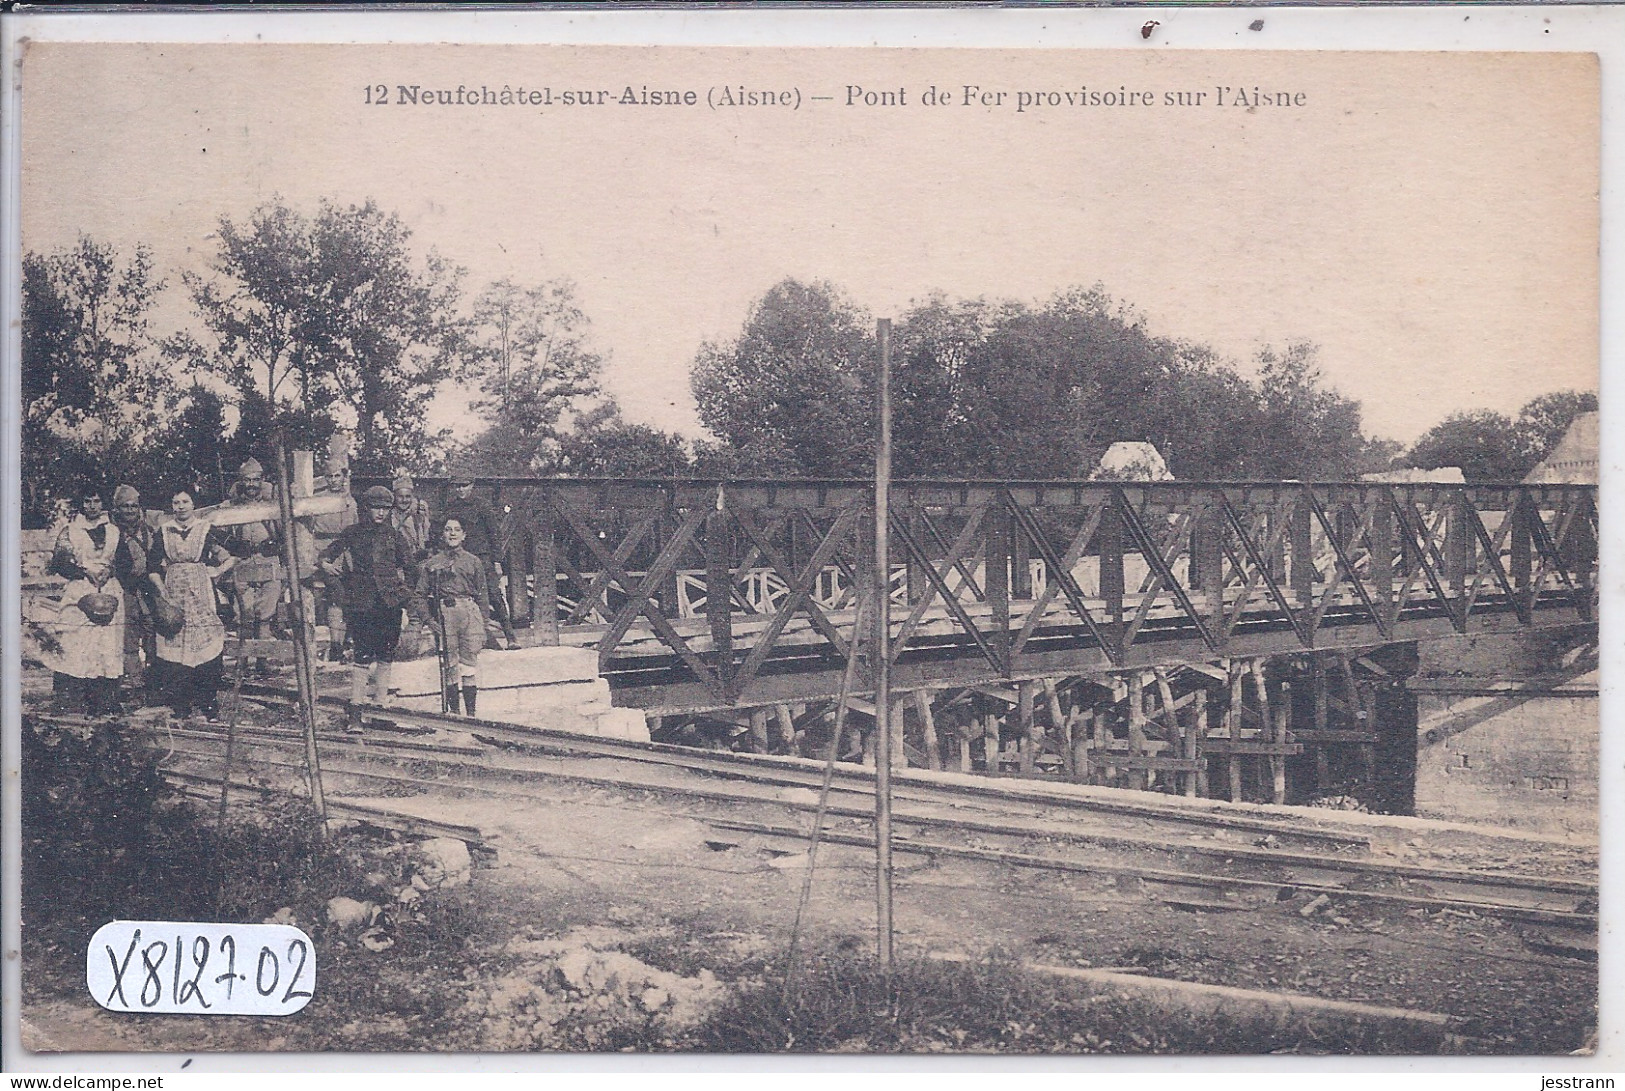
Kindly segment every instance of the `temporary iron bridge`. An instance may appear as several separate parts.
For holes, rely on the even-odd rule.
[[[1418,641],[1596,625],[1598,492],[1594,486],[1264,482],[1244,483],[908,480],[891,486],[891,626],[886,645],[906,760],[922,767],[1057,774],[1080,780],[1208,794],[1212,772],[1233,798],[1287,800],[1362,786],[1379,809],[1405,811],[1414,770],[1416,703],[1403,684],[1416,668]],[[617,705],[644,709],[664,737],[679,738],[701,721],[736,723],[759,751],[806,752],[828,725],[852,642],[873,533],[874,489],[866,482],[804,479],[735,481],[501,478],[478,483],[501,511],[510,606],[532,643],[594,646]],[[850,756],[873,746],[855,723]]]

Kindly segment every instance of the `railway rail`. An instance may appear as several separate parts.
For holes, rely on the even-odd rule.
[[[898,772],[895,817],[903,833],[893,842],[896,851],[933,857],[980,860],[1018,867],[1138,879],[1166,890],[1200,887],[1234,898],[1264,898],[1285,890],[1380,906],[1443,910],[1594,931],[1596,883],[1583,879],[1407,863],[1369,857],[1370,835],[1337,826],[1330,814],[1289,817],[1222,813],[1236,808],[1195,808],[1125,800],[1039,781],[1006,782]],[[817,808],[808,791],[819,787],[823,767],[811,760],[699,751],[676,746],[596,738],[387,707],[371,707],[375,728],[362,739],[329,730],[320,737],[325,775],[416,790],[532,798],[537,779],[654,792],[707,804],[754,804],[805,815]],[[872,771],[837,769],[821,839],[833,844],[872,845]],[[194,793],[216,784],[226,734],[214,727],[184,726],[171,729],[171,770]],[[257,768],[278,770],[292,782],[302,773],[302,742],[295,731],[261,727],[239,730],[238,751]],[[794,842],[809,836],[803,826],[742,819],[732,814],[691,814],[716,829]],[[418,815],[341,802],[349,817],[405,829],[437,824]],[[261,686],[260,700],[292,701]],[[462,826],[464,839],[479,840],[484,835]]]

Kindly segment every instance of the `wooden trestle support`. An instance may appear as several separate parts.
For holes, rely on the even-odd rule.
[[[1082,783],[1254,802],[1299,803],[1332,796],[1351,796],[1375,810],[1409,811],[1415,755],[1416,704],[1403,685],[1415,668],[1415,645],[1393,645],[1365,652],[1334,650],[1095,674],[1045,677],[1008,683],[915,690],[894,697],[897,765],[969,773],[1050,777]],[[835,716],[833,701],[777,703],[770,707],[650,716],[657,739],[811,757],[825,754]],[[838,754],[848,761],[874,762],[873,703],[856,698]]]

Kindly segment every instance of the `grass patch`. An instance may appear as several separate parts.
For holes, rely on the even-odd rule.
[[[802,964],[795,987],[786,996],[782,971],[740,990],[685,1040],[682,1047],[706,1052],[1122,1054],[1259,1054],[1281,1052],[1329,1054],[1429,1054],[1439,1050],[1440,1033],[1394,1025],[1206,1015],[1171,1011],[1148,1002],[1090,990],[1088,986],[1026,971],[1011,959],[996,957],[969,964],[905,958],[888,978],[874,958],[840,950],[816,953]]]

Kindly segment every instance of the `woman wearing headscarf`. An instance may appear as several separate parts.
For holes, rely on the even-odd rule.
[[[52,669],[54,688],[60,698],[70,702],[77,696],[87,714],[100,715],[118,711],[118,685],[124,671],[124,631],[126,614],[122,578],[129,579],[143,558],[134,557],[118,528],[108,518],[101,495],[89,491],[80,499],[80,510],[59,534],[47,571],[68,581],[60,600],[53,634],[58,645],[41,655],[46,665]]]
[[[152,584],[180,619],[179,629],[160,623],[155,640],[164,691],[176,716],[186,716],[195,710],[214,720],[218,714],[216,702],[223,676],[222,663],[225,631],[216,606],[215,579],[231,569],[235,562],[218,530],[196,513],[192,497],[184,491],[174,495],[171,504],[171,517],[159,527],[149,562]]]

